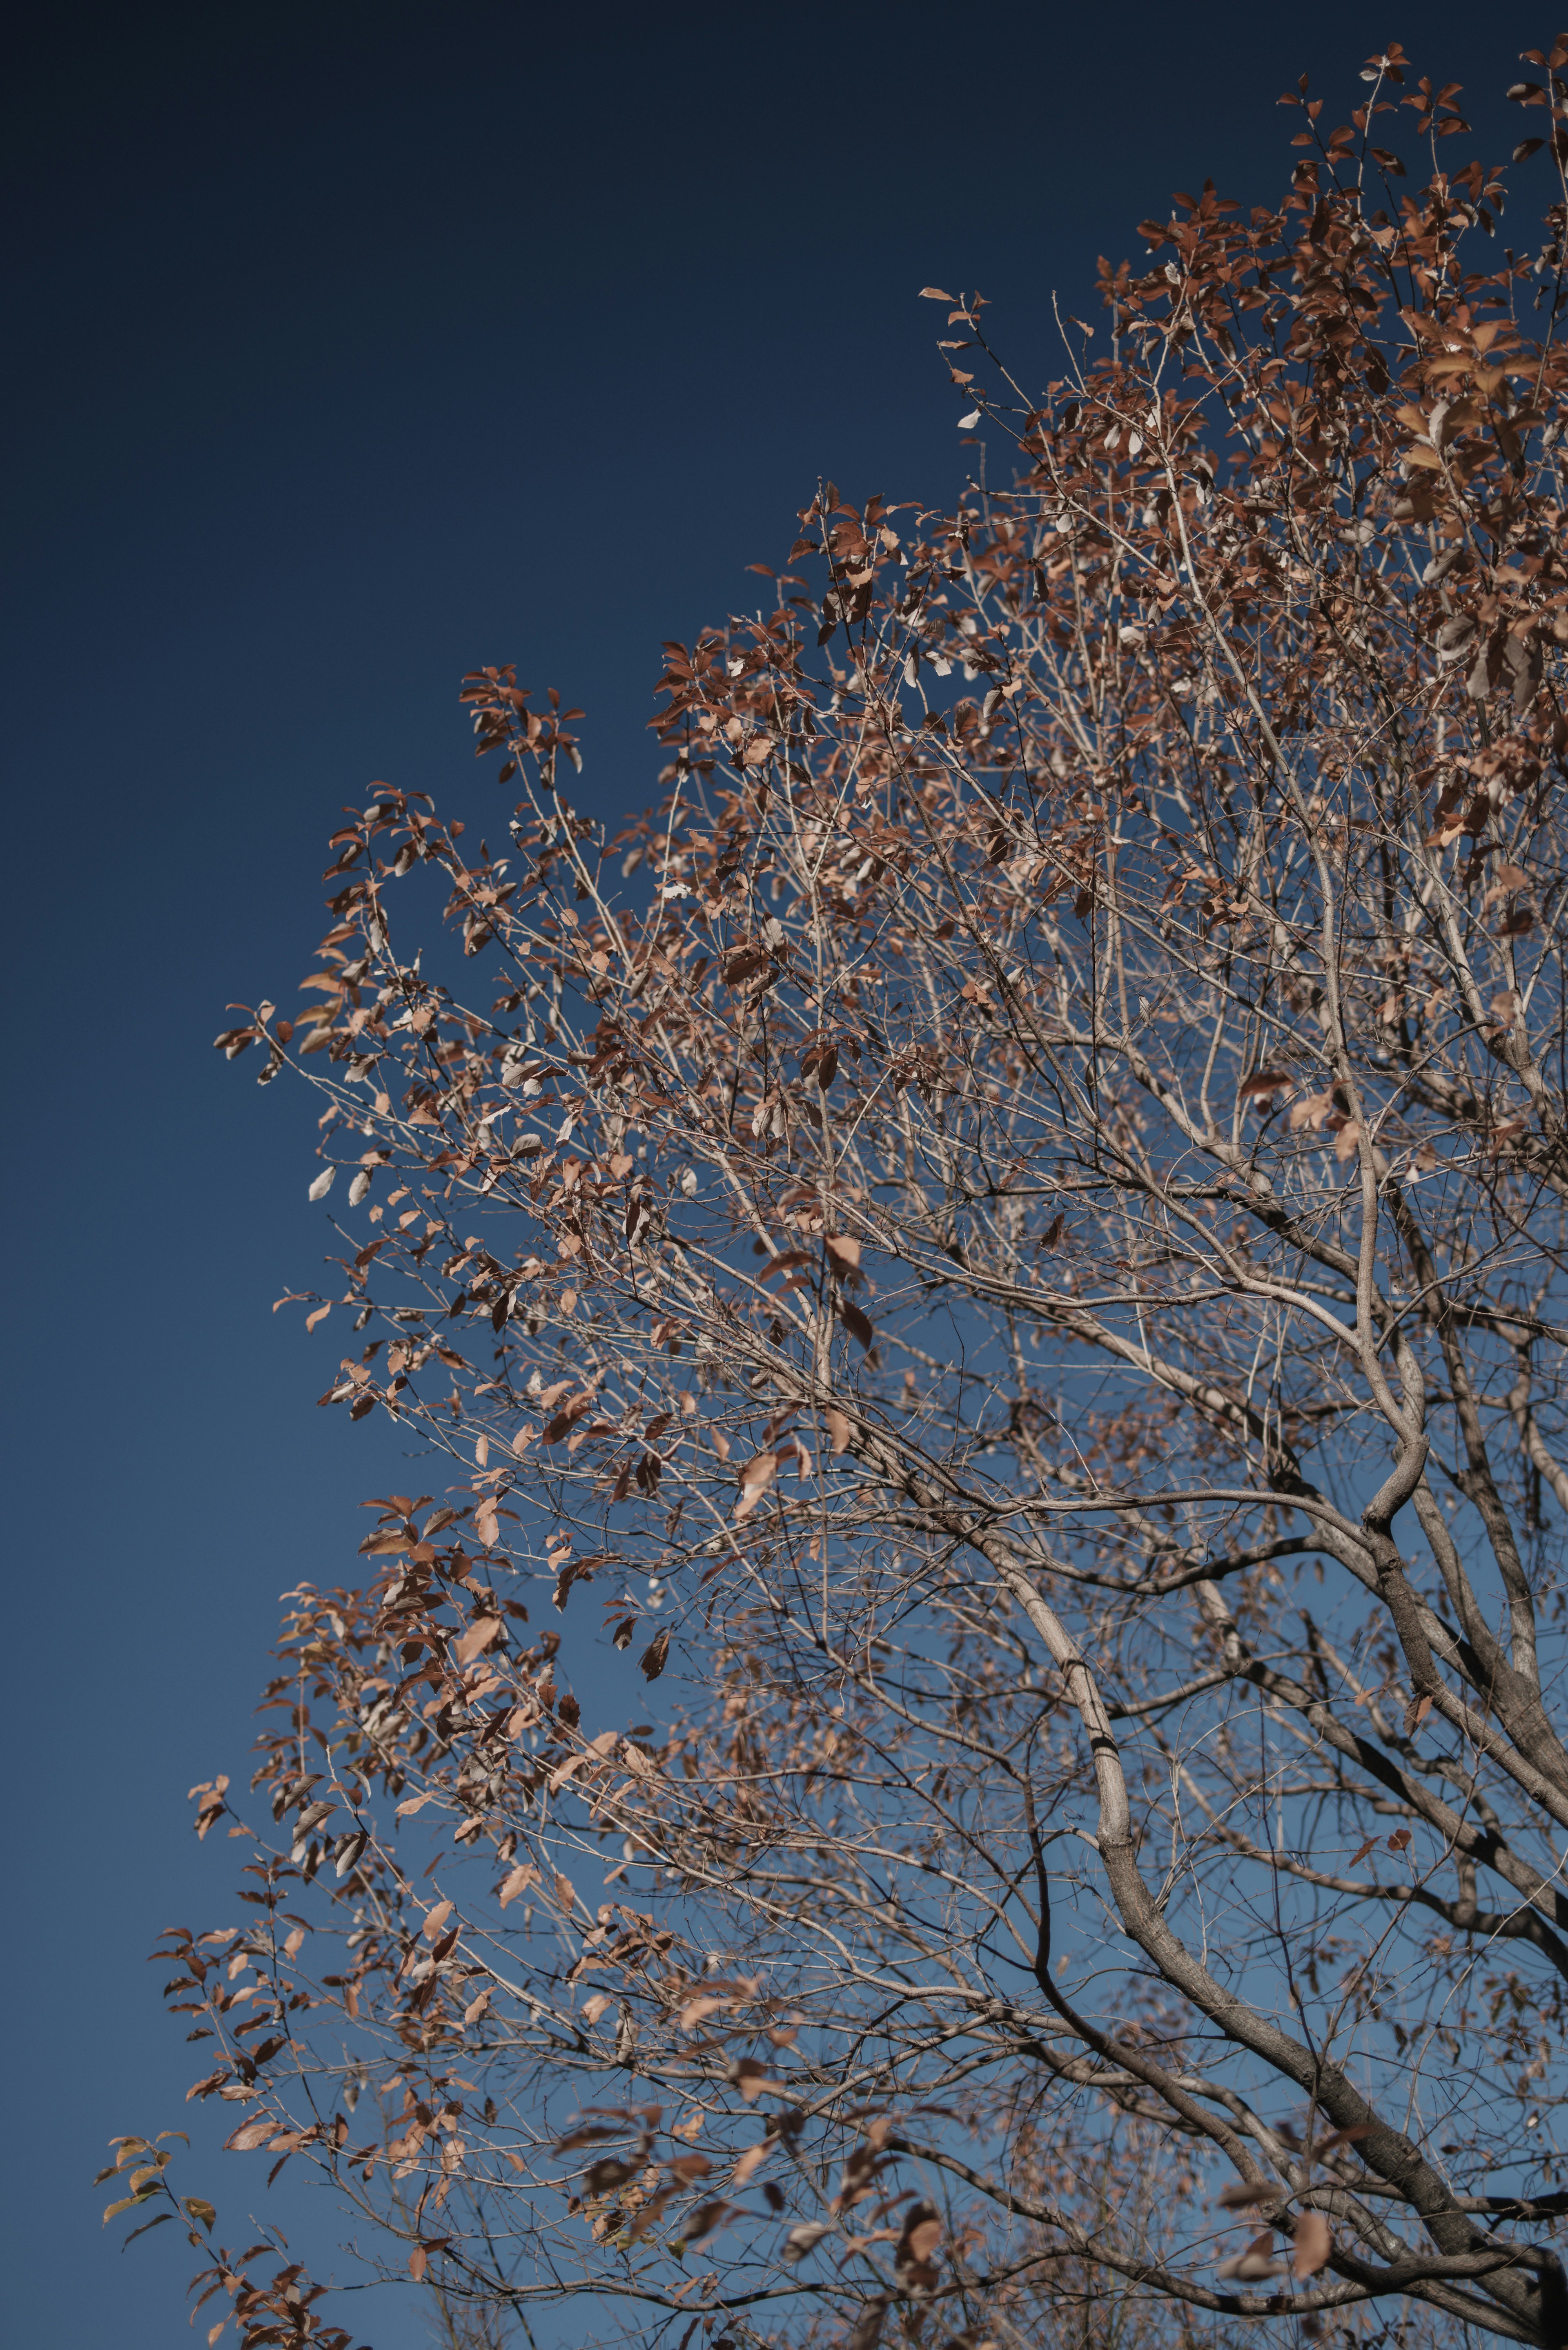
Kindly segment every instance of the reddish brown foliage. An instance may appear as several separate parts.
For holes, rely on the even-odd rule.
[[[1502,172],[1446,163],[1417,192],[1373,134],[1464,135],[1453,99],[1383,57],[1343,131],[1306,101],[1302,159],[1277,213],[1189,197],[1104,284],[1110,347],[1027,399],[995,361],[979,296],[946,301],[955,379],[1016,477],[938,519],[824,492],[806,508],[773,611],[666,649],[663,805],[610,842],[570,804],[574,720],[490,670],[464,682],[480,743],[523,788],[504,855],[386,788],[335,837],[333,922],[300,1020],[263,1006],[218,1041],[315,1086],[342,1254],[308,1320],[369,1329],[322,1397],[417,1436],[428,1492],[379,1499],[363,1588],[297,1595],[261,1752],[249,1928],[174,1950],[241,2147],[317,2161],[464,2340],[535,2302],[590,2296],[619,2337],[1018,2343],[1100,2323],[1140,2342],[1293,2312],[1313,2329],[1405,2303],[1405,2339],[1564,2339],[1555,2141],[1568,1916],[1553,1835],[1568,1827],[1554,1512],[1564,1511],[1563,759],[1563,40],[1517,94],[1539,113],[1544,231],[1504,246]],[[552,1616],[594,1607],[649,1679],[650,1722],[624,1735],[566,1689]],[[404,891],[435,878],[468,967],[504,974],[495,997],[402,949]],[[201,1821],[244,1808],[214,1780]]]

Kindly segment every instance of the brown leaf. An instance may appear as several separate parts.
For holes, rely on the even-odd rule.
[[[727,2073],[733,2085],[737,2086],[743,2100],[749,2104],[763,2094],[783,2096],[787,2094],[783,2084],[768,2077],[763,2065],[754,2058],[732,2059]]]
[[[1244,2282],[1256,2282],[1284,2273],[1284,2264],[1272,2258],[1273,2237],[1272,2230],[1265,2230],[1249,2243],[1241,2252],[1218,2264],[1215,2273],[1220,2279],[1232,2279]]]
[[[1434,1702],[1434,1697],[1429,1693],[1412,1699],[1405,1711],[1404,1730],[1407,1737],[1412,1736],[1431,1711]]]
[[[840,1235],[829,1237],[826,1243],[826,1249],[836,1263],[853,1271],[858,1269],[861,1262],[861,1243],[856,1237]]]
[[[582,2183],[585,2194],[598,2195],[609,2192],[627,2183],[635,2174],[637,2164],[619,2158],[606,2156],[594,2162],[583,2175]]]
[[[840,1320],[863,1348],[869,1351],[875,1342],[875,1328],[864,1312],[848,1299],[840,1300],[837,1310]]]
[[[835,1456],[840,1455],[847,1449],[853,1433],[851,1422],[844,1413],[835,1408],[829,1408],[824,1415]]]
[[[716,2230],[730,2207],[722,2198],[703,2203],[686,2218],[681,2225],[680,2240],[683,2245],[692,2245]]]
[[[504,1620],[497,1617],[480,1617],[456,1642],[453,1652],[458,1664],[466,1664],[493,1646],[504,1631]]]
[[[756,1454],[740,1471],[741,1496],[733,1514],[735,1523],[742,1522],[758,1504],[775,1477],[780,1457],[775,1451]]]
[[[670,1645],[670,1630],[663,1629],[643,1652],[639,1661],[645,1678],[649,1681],[657,1679],[664,1669]]]
[[[940,2275],[932,2257],[943,2235],[943,2224],[934,2206],[928,2201],[918,2201],[909,2210],[894,2256],[895,2279],[903,2291],[918,2293],[934,2291]]]
[[[682,2031],[690,2033],[710,2015],[726,2009],[733,2003],[732,1997],[728,1995],[699,1995],[684,2003],[680,2012],[679,2024]]]
[[[1319,2210],[1310,2210],[1301,2214],[1295,2227],[1293,2271],[1297,2281],[1303,2281],[1314,2275],[1326,2266],[1332,2253],[1332,2236],[1327,2220]]]
[[[1244,1100],[1271,1097],[1279,1092],[1290,1090],[1293,1086],[1293,1077],[1288,1070],[1272,1066],[1264,1066],[1253,1072],[1242,1080],[1238,1089],[1239,1097]]]
[[[844,2341],[843,2350],[876,2350],[881,2339],[888,2307],[887,2296],[876,2296],[864,2303],[857,2319]]]

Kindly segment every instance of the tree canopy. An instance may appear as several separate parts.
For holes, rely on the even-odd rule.
[[[1278,2327],[1413,2343],[1568,2341],[1561,2258],[1568,1762],[1560,1687],[1568,1480],[1564,892],[1564,61],[1561,37],[1520,82],[1521,195],[1464,152],[1457,93],[1379,54],[1344,129],[1301,86],[1299,157],[1277,209],[1186,195],[1103,280],[1099,327],[1064,319],[1060,378],[1034,393],[1008,373],[981,296],[927,288],[983,468],[945,515],[818,491],[758,609],[665,650],[659,805],[612,837],[575,806],[580,713],[485,669],[462,691],[514,813],[475,847],[421,795],[385,786],[334,836],[329,927],[302,1018],[262,1004],[217,1041],[314,1088],[338,1255],[306,1320],[358,1333],[321,1401],[398,1424],[419,1491],[379,1496],[358,1582],[293,1594],[249,1800],[224,1777],[196,1792],[201,1826],[243,1830],[244,1927],[165,1943],[234,2147],[329,2173],[363,2253],[423,2291],[452,2343],[530,2341],[553,2303],[572,2337],[708,2346],[1236,2342]],[[335,2304],[260,2248],[213,2256],[247,2343],[348,2345]],[[587,1632],[647,1676],[646,1721],[605,1719]],[[179,2208],[164,2147],[124,2141],[132,2219]]]

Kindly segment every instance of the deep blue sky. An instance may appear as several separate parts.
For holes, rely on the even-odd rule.
[[[142,1953],[165,1924],[223,1922],[228,1856],[190,1837],[185,1788],[223,1767],[240,1777],[278,1592],[352,1571],[360,1498],[391,1471],[377,1430],[312,1409],[332,1357],[270,1301],[313,1278],[325,1235],[305,1199],[314,1128],[305,1098],[210,1052],[228,1000],[290,999],[319,929],[321,847],[340,804],[383,777],[491,817],[496,785],[472,765],[454,692],[465,667],[506,659],[588,709],[584,799],[605,816],[642,803],[656,771],[645,730],[660,643],[749,600],[746,562],[780,559],[821,472],[850,494],[950,498],[962,461],[923,282],[984,289],[1001,343],[1036,380],[1052,370],[1048,293],[1084,311],[1096,254],[1136,251],[1135,223],[1210,173],[1247,203],[1283,191],[1294,122],[1272,103],[1304,68],[1343,120],[1365,54],[1398,36],[1421,69],[1464,83],[1489,157],[1520,131],[1496,101],[1518,51],[1555,29],[1519,10],[1025,5],[576,8],[317,5],[38,12],[12,64],[6,388],[12,598],[5,636],[9,1095],[7,1890],[7,2331],[16,2342],[151,2350],[187,2336],[178,2294],[193,2262],[167,2230],[119,2260],[87,2182],[111,2132],[180,2125],[192,2056],[165,2022]],[[260,2173],[227,2160],[216,2182],[230,2227],[260,2204]],[[423,2340],[413,2316],[357,2311],[379,2350]]]

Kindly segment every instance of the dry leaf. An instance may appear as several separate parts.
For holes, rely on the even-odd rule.
[[[685,2245],[692,2245],[715,2230],[731,2207],[722,2199],[706,2201],[684,2220],[680,2233],[680,2241]]]
[[[762,2064],[756,2059],[742,2058],[732,2061],[728,2068],[728,2076],[745,2102],[751,2103],[763,2095],[783,2096],[787,2094],[784,2085],[768,2077]]]
[[[883,2334],[888,2305],[886,2296],[876,2296],[864,2303],[857,2321],[845,2339],[842,2350],[876,2350]]]
[[[734,1522],[739,1523],[748,1516],[761,1501],[775,1476],[779,1462],[779,1454],[774,1451],[756,1455],[743,1466],[740,1472],[741,1496],[733,1513]]]
[[[875,1341],[875,1327],[861,1309],[846,1299],[840,1301],[837,1310],[840,1320],[863,1348],[869,1351]]]
[[[944,2233],[941,2220],[933,2204],[924,2200],[914,2203],[908,2212],[894,2257],[895,2279],[905,2292],[928,2293],[935,2290],[940,2275],[932,2257]]]
[[[732,1999],[726,1996],[701,1995],[688,2002],[682,2006],[679,2019],[680,2029],[689,2033],[694,2031],[707,2016],[728,2008],[733,2004]]]
[[[1295,2227],[1293,2271],[1297,2281],[1303,2281],[1318,2273],[1328,2263],[1332,2250],[1332,2236],[1327,2220],[1319,2210],[1310,2210],[1301,2214]]]
[[[1290,1072],[1282,1068],[1266,1066],[1253,1072],[1243,1079],[1237,1090],[1241,1099],[1257,1099],[1271,1097],[1276,1093],[1291,1089],[1294,1081]]]
[[[458,1664],[466,1664],[493,1646],[505,1629],[503,1619],[496,1617],[480,1617],[456,1642],[453,1652]]]
[[[1273,2235],[1272,2230],[1266,2230],[1252,2240],[1242,2251],[1220,2263],[1215,2272],[1219,2278],[1246,2282],[1261,2282],[1285,2273],[1285,2263],[1272,2258]]]

